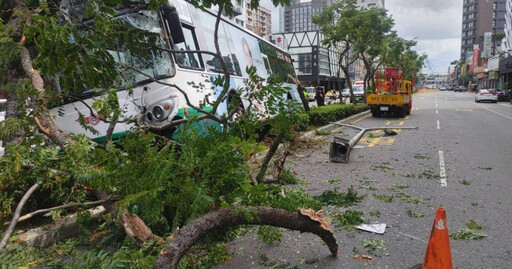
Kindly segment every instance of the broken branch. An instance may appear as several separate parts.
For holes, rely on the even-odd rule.
[[[0,243],[0,249],[4,249],[6,246],[9,239],[12,234],[13,233],[21,214],[21,212],[25,204],[30,197],[33,193],[40,185],[36,183],[26,192],[18,204],[12,219],[11,223],[8,228],[1,242]]]
[[[222,209],[211,212],[193,221],[172,235],[162,250],[153,269],[175,269],[181,259],[191,247],[207,234],[212,231],[240,225],[266,225],[304,232],[309,232],[318,235],[327,245],[333,257],[337,257],[338,251],[338,245],[333,233],[330,229],[328,222],[322,218],[322,214],[311,210],[306,210],[302,209],[298,212],[294,212],[268,207],[246,207],[235,209]],[[255,217],[249,220],[240,212],[243,210],[255,213]]]

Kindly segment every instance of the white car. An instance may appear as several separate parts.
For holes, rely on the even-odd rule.
[[[475,102],[489,101],[492,102],[497,103],[497,95],[496,95],[492,93],[489,90],[483,89],[479,91],[475,97]]]

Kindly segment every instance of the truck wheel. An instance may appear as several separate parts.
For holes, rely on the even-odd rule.
[[[401,112],[400,110],[401,114],[400,112],[401,115],[399,116],[403,117],[407,116],[407,112],[408,110],[406,106],[404,106],[403,108],[402,106]]]

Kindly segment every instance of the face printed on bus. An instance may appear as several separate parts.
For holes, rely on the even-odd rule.
[[[253,60],[251,51],[247,42],[245,38],[243,38],[242,41],[243,48],[244,50],[244,54],[247,62],[247,66],[253,66]]]

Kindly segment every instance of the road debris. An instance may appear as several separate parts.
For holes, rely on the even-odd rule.
[[[384,234],[386,229],[386,225],[385,223],[382,223],[378,224],[362,224],[356,227],[357,229],[373,233],[378,234]]]
[[[330,162],[339,163],[348,163],[349,159],[350,153],[353,148],[362,137],[367,131],[382,130],[386,130],[390,128],[388,127],[364,128],[356,126],[344,124],[333,123],[331,124],[337,125],[343,127],[347,127],[359,130],[359,133],[351,139],[349,140],[345,138],[337,136],[334,136],[333,140],[330,147],[329,160]],[[418,129],[418,127],[396,127],[392,129]]]
[[[364,259],[368,260],[372,260],[374,258],[368,255],[354,255],[354,259],[360,260],[364,260]]]

